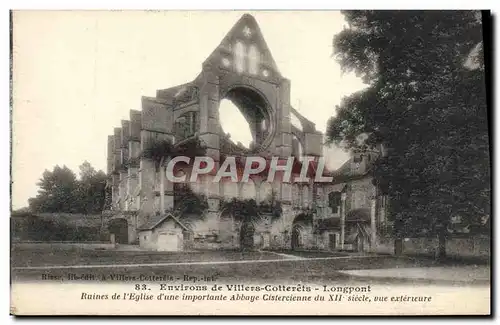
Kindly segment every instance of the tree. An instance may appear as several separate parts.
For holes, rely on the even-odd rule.
[[[29,199],[29,205],[31,210],[35,212],[75,212],[76,208],[74,203],[75,201],[75,192],[77,185],[76,175],[66,166],[61,167],[55,166],[52,172],[45,170],[41,178],[37,184],[40,188],[37,197]]]
[[[80,167],[80,179],[77,180],[75,173],[65,166],[61,167],[55,166],[53,172],[45,170],[38,184],[40,188],[38,195],[34,198],[29,199],[29,206],[31,211],[36,212],[46,212],[53,213],[58,212],[75,213],[92,214],[101,212],[104,204],[105,196],[105,187],[107,178],[104,172],[95,170],[86,160]]]
[[[85,161],[82,165],[79,166],[80,172],[80,178],[78,184],[76,196],[76,201],[78,205],[78,212],[86,214],[92,214],[101,213],[104,207],[106,182],[107,178],[106,174],[102,171],[97,172],[91,165],[89,162]]]
[[[374,182],[391,200],[389,217],[393,219],[396,238],[415,234],[416,229],[440,237],[439,255],[444,255],[447,226],[451,216],[458,215],[471,222],[489,212],[490,191],[488,138],[482,38],[481,15],[473,11],[345,11],[344,15],[349,26],[334,38],[335,55],[345,71],[354,71],[367,83],[367,88],[344,99],[337,109],[337,115],[329,121],[327,131],[328,141],[344,144],[350,150],[362,150],[381,145],[387,149],[387,154],[374,164]],[[471,52],[474,48],[476,52],[471,63]],[[358,141],[363,133],[365,141]]]
[[[79,172],[80,180],[83,181],[87,181],[91,179],[97,175],[97,171],[95,169],[88,161],[84,161],[79,167],[80,173]]]
[[[187,184],[175,183],[174,186],[174,208],[173,206],[174,213],[179,219],[179,220],[185,224],[192,229],[194,223],[204,220],[206,212],[208,208],[208,204],[207,200],[205,196],[200,194],[194,193],[191,188]]]

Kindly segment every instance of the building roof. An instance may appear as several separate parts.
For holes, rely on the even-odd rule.
[[[356,223],[360,222],[363,223],[370,222],[370,209],[356,209],[348,212],[346,216],[346,223]],[[340,217],[332,217],[330,218],[319,219],[315,222],[317,222],[317,230],[321,231],[330,230],[335,230],[340,229]]]
[[[317,230],[321,231],[328,230],[340,229],[340,218],[335,218],[331,217],[333,218],[318,219],[317,222]]]
[[[360,171],[352,169],[352,164],[355,157],[351,157],[345,162],[336,170],[330,172],[328,176],[333,177],[333,183],[339,183],[362,178],[371,173],[374,164],[375,158],[366,163],[366,167]]]
[[[178,224],[182,228],[187,231],[191,231],[187,227],[172,214],[170,213],[166,213],[168,214],[160,215],[155,215],[150,218],[147,222],[138,228],[139,231],[152,230],[157,227],[166,220],[170,218],[174,220],[174,222]]]
[[[346,218],[346,222],[370,222],[371,219],[370,214],[370,210],[366,208],[361,208],[359,209],[355,209],[348,212],[347,213]]]
[[[345,244],[354,244],[356,241],[357,236],[358,238],[358,231],[354,231],[354,232],[347,233],[345,236]]]
[[[210,62],[218,65],[222,56],[223,58],[225,54],[231,51],[231,45],[238,40],[244,40],[258,47],[260,51],[260,60],[262,65],[268,67],[268,70],[271,70],[268,79],[282,78],[275,61],[271,54],[270,50],[254,17],[249,14],[244,14],[235,24],[226,35],[221,42],[208,58],[205,60],[204,65]]]

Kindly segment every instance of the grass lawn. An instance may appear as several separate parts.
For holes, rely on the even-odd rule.
[[[96,250],[82,249],[40,248],[23,249],[14,247],[11,250],[11,263],[12,267],[63,265],[65,266],[87,264],[133,264],[156,263],[183,262],[231,261],[246,260],[266,260],[285,259],[286,257],[268,252],[248,251],[206,251],[184,252],[161,252],[139,251]]]
[[[296,252],[284,251],[277,254],[272,252],[208,251],[184,252],[158,252],[64,249],[50,249],[46,248],[26,249],[13,248],[11,254],[11,267],[40,266],[47,266],[96,265],[92,268],[54,269],[46,270],[12,269],[12,281],[36,281],[41,279],[42,274],[58,275],[66,277],[68,273],[85,274],[92,274],[98,277],[104,276],[108,278],[110,274],[125,274],[129,276],[152,275],[170,275],[180,279],[185,275],[198,277],[203,276],[214,276],[219,280],[227,283],[234,282],[285,283],[289,282],[330,283],[362,281],[362,278],[341,273],[346,270],[407,268],[437,266],[442,265],[430,258],[398,258],[391,256],[349,256],[345,253],[311,252]],[[218,262],[221,261],[250,261],[246,263],[178,265],[174,264],[181,262]],[[109,267],[99,267],[99,265],[105,265],[154,264],[155,263],[171,263],[175,265]],[[369,282],[394,283],[407,283],[409,280],[393,279],[376,279]],[[306,259],[294,259],[288,257],[282,253],[305,258]],[[318,257],[334,257],[331,259],[313,259]]]
[[[332,257],[349,256],[349,253],[343,252],[337,252],[315,251],[305,251],[281,250],[277,250],[274,252],[305,258],[315,258]]]
[[[13,270],[14,280],[31,280],[40,279],[41,274],[64,275],[70,273],[105,275],[120,273],[132,276],[138,276],[142,274],[151,275],[170,275],[181,277],[185,274],[192,276],[214,276],[226,282],[251,281],[290,282],[288,281],[311,282],[329,280],[346,280],[350,277],[337,272],[341,270],[349,269],[370,268],[405,267],[418,266],[419,264],[405,259],[383,258],[372,257],[374,258],[329,260],[286,260],[270,262],[235,264],[186,265],[171,265],[139,267],[124,267],[81,269],[27,270]]]

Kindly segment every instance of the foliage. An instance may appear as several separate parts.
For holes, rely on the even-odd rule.
[[[477,11],[347,11],[344,14],[349,26],[334,38],[335,55],[345,71],[355,71],[369,87],[344,99],[337,109],[337,114],[328,122],[327,135],[329,141],[343,144],[351,150],[365,150],[382,144],[387,150],[387,155],[376,162],[374,168],[375,183],[390,197],[390,217],[394,222],[395,232],[399,235],[409,234],[417,227],[427,228],[429,234],[442,233],[452,216],[459,215],[472,222],[485,215],[489,215],[490,195],[488,137],[481,20]],[[359,141],[362,134],[367,140]]]
[[[265,200],[259,204],[253,199],[243,199],[233,198],[230,200],[222,203],[223,209],[229,211],[237,221],[246,222],[258,222],[263,219],[265,214],[271,214],[271,218],[274,220],[280,218],[282,213],[282,209],[281,202],[275,201]]]
[[[142,155],[145,158],[151,159],[158,163],[163,159],[167,157],[173,157],[176,153],[175,147],[171,141],[165,140],[159,140],[151,143],[148,147],[143,150]]]
[[[173,158],[179,156],[184,156],[191,157],[202,156],[206,154],[206,148],[202,144],[198,137],[189,139],[178,144],[174,144],[168,140],[158,140],[151,143],[147,148],[143,150],[142,155],[144,158],[148,158],[154,160],[158,164],[163,160],[167,158]]]
[[[32,215],[31,211],[29,207],[24,207],[19,209],[11,211],[11,217],[23,217],[30,216]]]
[[[260,213],[258,205],[254,199],[242,199],[232,198],[231,200],[222,204],[223,208],[229,210],[232,215],[236,221],[245,222],[251,222],[260,221],[262,218],[262,214]]]
[[[206,153],[206,147],[197,136],[196,138],[189,139],[186,141],[181,142],[175,145],[175,155],[173,156],[186,156],[192,158],[198,156],[204,156]]]
[[[90,214],[99,213],[103,210],[106,194],[105,190],[107,177],[103,171],[97,171],[86,161],[79,167],[80,171],[80,178],[78,183],[75,203],[79,205],[78,210],[79,213]]]
[[[283,211],[282,209],[281,202],[277,201],[273,203],[263,202],[258,206],[259,208],[259,212],[262,213],[267,213],[271,214],[273,220],[276,219],[280,218],[281,215]]]
[[[203,220],[205,213],[208,208],[208,204],[207,200],[205,196],[194,193],[189,186],[182,186],[182,184],[177,183],[173,185],[176,187],[174,193],[175,193],[174,200],[174,214],[178,216],[181,221],[186,222],[191,221]]]
[[[52,172],[45,170],[41,178],[37,184],[40,188],[37,197],[28,199],[30,208],[33,212],[76,212],[76,208],[74,204],[76,193],[78,186],[75,173],[65,166],[55,166]]]
[[[37,216],[30,215],[22,218],[15,218],[11,219],[11,224],[12,236],[18,240],[35,241],[101,241],[101,235],[100,228],[88,226],[80,226],[78,227],[45,219]]]
[[[29,199],[30,212],[61,212],[91,214],[100,213],[103,208],[105,197],[106,176],[104,172],[95,170],[86,160],[80,167],[79,179],[77,179],[75,173],[65,166],[61,167],[55,166],[52,172],[47,170],[43,174],[37,185],[40,187],[38,195],[34,198]]]
[[[278,219],[281,217],[283,211],[281,203],[278,199],[277,192],[273,189],[267,198],[266,198],[260,203],[259,207],[259,211],[262,213],[270,213],[272,217],[273,220]]]

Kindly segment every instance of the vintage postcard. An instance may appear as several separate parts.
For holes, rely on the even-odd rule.
[[[490,257],[491,253],[491,185],[488,69],[490,13],[486,11],[73,11],[41,11],[19,10],[11,14],[12,136],[11,315],[489,315],[491,311]]]

